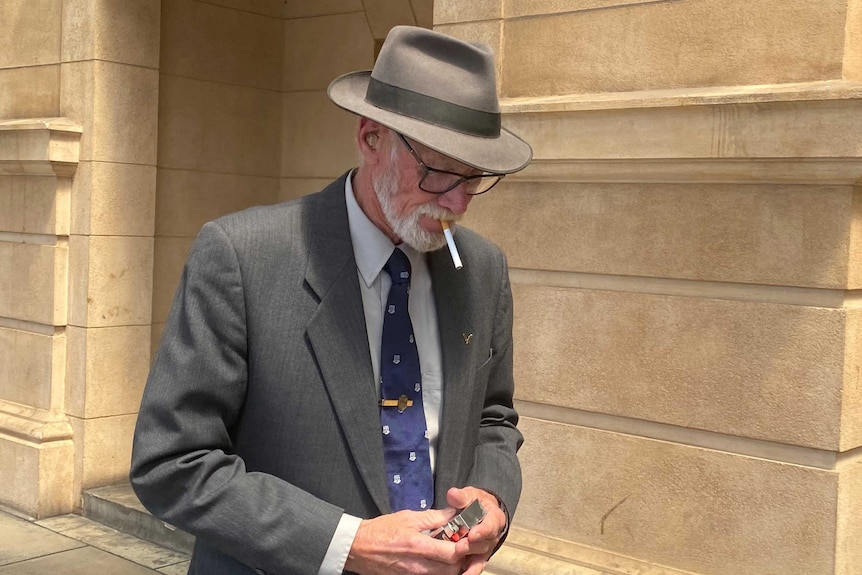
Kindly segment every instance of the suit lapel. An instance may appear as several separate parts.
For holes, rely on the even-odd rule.
[[[344,181],[342,177],[333,185],[338,189],[329,194],[333,201],[325,202],[319,213],[309,215],[312,228],[316,231],[309,237],[309,257],[306,273],[306,282],[319,298],[319,306],[307,325],[307,335],[334,408],[359,471],[371,496],[383,514],[389,511],[379,414],[367,337],[367,331],[344,201]]]
[[[429,254],[428,261],[433,285],[443,363],[443,378],[444,386],[441,423],[437,447],[435,478],[435,500],[437,506],[445,505],[447,489],[458,482],[458,466],[461,459],[464,442],[459,435],[465,427],[469,412],[473,374],[469,367],[468,354],[469,350],[467,338],[472,334],[473,314],[469,301],[468,285],[464,271],[455,271],[446,249],[441,249]]]

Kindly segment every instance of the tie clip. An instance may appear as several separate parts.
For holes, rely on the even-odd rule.
[[[406,408],[413,406],[414,403],[413,400],[408,399],[406,395],[401,395],[398,400],[388,399],[382,399],[378,402],[380,407],[396,407],[399,413],[400,413],[406,410]]]

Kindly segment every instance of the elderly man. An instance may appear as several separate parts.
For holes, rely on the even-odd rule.
[[[490,190],[504,175],[524,168],[533,154],[527,144],[500,126],[492,53],[485,45],[466,43],[422,28],[398,27],[390,32],[373,70],[344,75],[330,84],[329,97],[339,106],[361,116],[356,136],[361,165],[314,195],[280,205],[251,209],[205,224],[191,250],[145,391],[135,434],[131,479],[140,500],[157,516],[197,536],[189,573],[200,575],[356,573],[363,575],[405,573],[478,574],[503,539],[520,493],[520,470],[516,453],[522,441],[512,400],[512,302],[505,259],[497,247],[466,229],[457,227],[449,251],[444,226],[452,229],[474,196]],[[476,499],[484,509],[484,519],[463,537],[435,538],[441,527]]]

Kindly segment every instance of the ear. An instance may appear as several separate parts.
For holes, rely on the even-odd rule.
[[[379,154],[382,132],[387,128],[374,121],[364,117],[360,119],[357,131],[357,146],[366,163],[375,163]]]

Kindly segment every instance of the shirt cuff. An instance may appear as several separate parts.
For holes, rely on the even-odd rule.
[[[341,518],[331,540],[317,575],[341,575],[343,571],[350,549],[359,527],[362,519],[344,513]]]

